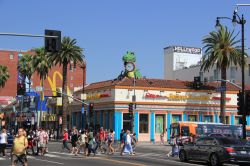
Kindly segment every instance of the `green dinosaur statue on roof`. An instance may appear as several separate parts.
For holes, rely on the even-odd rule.
[[[139,79],[137,78],[142,78],[141,74],[139,70],[139,69],[136,68],[136,58],[134,52],[128,51],[126,51],[128,52],[124,55],[122,59],[124,63],[124,67],[125,67],[127,63],[132,62],[135,67],[133,71],[127,71],[126,68],[124,72],[123,70],[120,75],[117,77],[120,79],[126,77],[130,78],[134,78]]]

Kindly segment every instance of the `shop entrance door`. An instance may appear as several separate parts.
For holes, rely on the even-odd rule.
[[[126,132],[126,130],[130,130],[131,132],[131,121],[129,115],[129,113],[123,113],[123,128]]]

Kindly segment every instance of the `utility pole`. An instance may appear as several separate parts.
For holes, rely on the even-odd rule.
[[[133,81],[133,87],[134,93],[132,99],[133,107],[132,111],[133,109],[132,113],[131,124],[131,132],[133,135],[134,131],[134,113],[136,109],[136,100],[135,87],[136,81],[134,76]]]

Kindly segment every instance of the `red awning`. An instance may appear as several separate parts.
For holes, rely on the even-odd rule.
[[[213,100],[220,100],[222,98],[220,97],[212,97]],[[231,98],[229,97],[225,97],[226,102],[227,101],[231,100]]]

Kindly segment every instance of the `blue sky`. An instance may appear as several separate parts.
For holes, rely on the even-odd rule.
[[[250,1],[244,0],[209,0],[205,1],[197,0],[127,0],[125,1],[119,0],[28,0],[0,0],[0,32],[9,32],[35,34],[43,34],[45,29],[53,29],[62,31],[62,35],[77,39],[78,45],[84,49],[84,54],[87,61],[87,83],[113,79],[117,77],[123,69],[122,57],[128,50],[134,51],[137,58],[137,66],[140,70],[143,76],[150,78],[163,78],[164,71],[163,70],[163,49],[168,46],[173,45],[178,45],[198,47],[202,47],[202,38],[214,29],[216,17],[221,16],[231,17],[237,3],[250,3]],[[13,37],[0,36],[0,49],[26,50],[37,47],[43,46],[44,42],[42,38],[35,38]],[[240,7],[239,14],[244,14],[246,20],[245,29],[246,47],[250,47],[249,33],[250,25],[250,6],[248,7]],[[226,25],[232,30],[240,32],[240,25],[233,27],[229,20],[221,20],[221,23]]]

